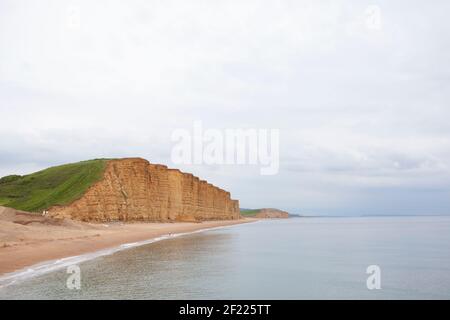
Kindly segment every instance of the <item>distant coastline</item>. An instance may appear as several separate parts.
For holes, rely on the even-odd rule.
[[[263,219],[273,219],[288,218],[291,216],[288,212],[278,209],[272,208],[268,208],[250,209],[240,208],[240,212],[241,216],[246,217],[258,218]]]

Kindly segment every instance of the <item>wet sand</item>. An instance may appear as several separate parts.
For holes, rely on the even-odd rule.
[[[41,262],[89,253],[104,249],[116,247],[122,244],[148,240],[165,235],[189,232],[205,229],[232,225],[256,221],[254,218],[244,218],[240,220],[192,222],[158,223],[120,223],[98,224],[77,222],[68,220],[61,220],[57,221],[40,216],[24,213],[0,210],[0,275],[18,270]]]

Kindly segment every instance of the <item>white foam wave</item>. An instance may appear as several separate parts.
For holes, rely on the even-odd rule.
[[[227,228],[237,225],[224,226],[201,229],[189,232],[170,234],[165,235],[137,242],[122,244],[113,248],[105,249],[90,253],[74,256],[48,261],[33,265],[17,271],[0,276],[0,289],[15,283],[48,273],[56,271],[66,267],[104,256],[113,254],[117,252],[140,246],[149,244],[168,239],[209,231]]]

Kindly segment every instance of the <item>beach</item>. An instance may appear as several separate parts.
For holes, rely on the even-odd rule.
[[[246,223],[230,227],[223,227],[171,237],[163,236],[152,241],[145,241],[55,261],[51,260],[0,279],[0,299],[196,299],[202,300],[215,299],[262,299],[449,299],[450,292],[450,217],[319,217],[280,219],[266,219],[257,223]],[[377,265],[381,270],[381,290],[370,290],[367,286],[367,267]],[[79,266],[81,276],[81,290],[72,290],[67,287],[68,266]]]
[[[80,255],[114,247],[124,244],[148,240],[171,234],[187,233],[205,229],[215,228],[256,221],[256,219],[248,218],[236,220],[192,222],[156,223],[137,222],[133,223],[86,223],[68,220],[58,220],[11,210],[4,209],[0,214],[0,275],[12,272],[46,261]]]

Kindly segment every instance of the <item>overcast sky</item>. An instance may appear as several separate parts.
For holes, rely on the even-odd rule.
[[[450,1],[395,0],[383,1],[263,1],[259,0],[203,1],[136,1],[44,1],[0,0],[0,175],[29,173],[53,165],[93,158],[138,156],[190,172],[230,191],[243,207],[277,207],[304,214],[450,214],[450,19]],[[272,128],[280,130],[280,170],[277,176],[260,176],[258,166],[179,166],[171,163],[171,133],[178,128],[192,129],[193,123],[199,119],[205,128]]]

